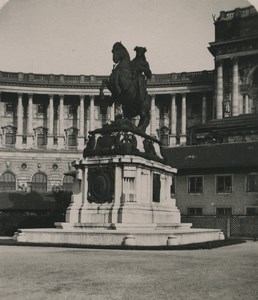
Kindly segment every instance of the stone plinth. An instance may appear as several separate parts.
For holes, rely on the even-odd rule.
[[[155,139],[139,132],[133,128],[118,126],[120,121],[111,126],[91,132],[88,142],[83,154],[83,159],[73,162],[74,171],[74,188],[71,203],[66,212],[66,223],[56,223],[56,229],[23,229],[15,236],[19,242],[111,246],[169,246],[217,240],[225,238],[220,230],[202,229],[190,229],[191,224],[181,223],[179,210],[177,209],[175,199],[171,198],[171,189],[172,179],[177,170],[165,164],[160,147],[160,143]]]
[[[127,155],[123,156],[103,157],[92,157],[73,163],[76,169],[75,188],[71,204],[67,210],[66,217],[66,222],[72,226],[77,223],[120,224],[131,224],[134,228],[136,224],[157,224],[180,223],[180,213],[176,206],[175,201],[170,195],[170,190],[172,182],[172,176],[177,170],[163,164],[140,157]]]

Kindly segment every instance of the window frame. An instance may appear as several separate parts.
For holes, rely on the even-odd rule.
[[[258,206],[246,206],[245,209],[245,215],[248,216],[258,216]],[[253,214],[247,214],[247,210],[250,208],[254,208],[255,209],[255,213]]]
[[[187,215],[190,216],[203,216],[203,211],[204,211],[203,207],[187,207]],[[193,210],[191,209],[196,210],[200,209],[201,210],[201,214],[196,213],[196,212],[193,214],[190,213],[190,210]]]
[[[192,194],[196,195],[197,194],[203,194],[204,190],[204,176],[202,175],[189,175],[191,176],[187,176],[187,188],[188,194]],[[195,191],[191,191],[190,188],[191,185],[190,180],[194,178],[201,178],[201,191],[197,191],[196,186],[196,181],[195,184]]]
[[[66,175],[63,177],[62,184],[63,190],[67,192],[72,192],[73,190],[74,179],[72,175]],[[67,178],[70,177],[72,178],[72,182],[65,182],[65,178]]]
[[[47,113],[47,109],[46,105],[42,104],[37,104],[37,116],[44,117],[45,117]]]
[[[215,215],[218,216],[232,216],[233,214],[233,207],[229,206],[224,206],[224,207],[222,206],[218,206],[220,207],[216,207],[215,211]],[[218,214],[218,209],[225,209],[223,210],[230,209],[231,211],[231,213],[229,214],[226,213],[222,214]]]
[[[15,112],[15,108],[14,103],[10,102],[6,102],[8,103],[5,103],[5,116],[13,116]],[[9,109],[10,108],[12,109]]]
[[[68,105],[67,110],[67,112],[68,118],[72,118],[77,119],[78,115],[78,105]]]
[[[258,173],[248,173],[250,174],[246,174],[246,193],[258,193]],[[250,176],[256,176],[257,178],[257,185],[255,181],[255,183],[257,190],[252,191],[248,189],[248,181],[249,183],[248,178]]]
[[[15,191],[17,188],[17,180],[16,175],[12,172],[7,170],[2,173],[1,172],[0,179],[0,191],[2,192],[11,191]],[[12,175],[14,179],[14,181],[9,182],[5,181],[1,181],[2,177],[4,177],[4,175],[8,174],[8,173]],[[1,188],[4,187],[3,189]],[[10,187],[11,185],[11,189]]]
[[[16,134],[13,132],[6,132],[5,135],[5,144],[9,146],[17,144],[16,143]],[[8,141],[10,138],[12,141],[10,144]]]
[[[78,144],[78,135],[75,133],[68,133],[67,136],[67,143],[68,147],[76,147]]]
[[[45,173],[41,172],[38,172],[34,173],[31,179],[31,191],[34,192],[47,192],[48,190],[48,177]],[[34,183],[33,178],[37,175],[39,174],[42,175],[46,180],[46,182],[41,182],[37,182],[35,181]],[[38,186],[42,183],[42,187],[44,183],[44,188],[41,187],[41,188],[38,189]]]
[[[233,175],[231,174],[219,174],[215,175],[215,184],[216,194],[232,194],[233,192]],[[220,177],[230,177],[231,179],[231,189],[230,191],[226,191],[225,180],[224,181],[224,187],[223,191],[218,191],[218,178]]]

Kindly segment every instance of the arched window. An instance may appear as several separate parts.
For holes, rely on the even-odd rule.
[[[32,180],[31,187],[31,191],[42,192],[46,192],[47,190],[47,176],[45,174],[41,173],[37,173],[33,175]]]
[[[16,179],[14,174],[8,171],[6,172],[4,172],[0,177],[0,190],[3,191],[12,190],[16,190]]]
[[[73,187],[73,176],[69,175],[65,175],[63,179],[63,190],[69,192],[71,192]]]

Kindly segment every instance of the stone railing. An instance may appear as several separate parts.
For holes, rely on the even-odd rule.
[[[192,82],[203,82],[212,81],[214,78],[214,71],[208,71],[204,70],[206,71],[190,72],[175,73],[163,74],[153,74],[152,78],[153,79],[149,80],[150,85],[152,83],[158,83],[160,84],[165,83],[169,83]]]
[[[250,7],[242,8],[236,8],[235,10],[227,11],[221,11],[219,16],[218,21],[225,20],[231,20],[236,16],[238,15],[240,17],[246,17],[257,14],[257,12],[254,6],[248,6]]]
[[[20,85],[24,84],[47,85],[45,84],[54,85],[75,85],[82,86],[89,85],[100,86],[103,79],[108,79],[108,76],[96,75],[68,75],[40,74],[26,73],[4,72],[0,72],[0,84],[16,84]],[[182,83],[201,82],[211,82],[214,78],[214,70],[206,71],[188,72],[177,73],[159,74],[153,74],[152,79],[148,81],[148,85],[163,85],[184,82]]]

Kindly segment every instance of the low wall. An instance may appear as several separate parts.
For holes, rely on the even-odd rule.
[[[258,237],[258,216],[182,216],[180,220],[184,223],[193,223],[192,228],[204,228],[217,229],[221,229],[226,237],[249,237],[254,238]]]

